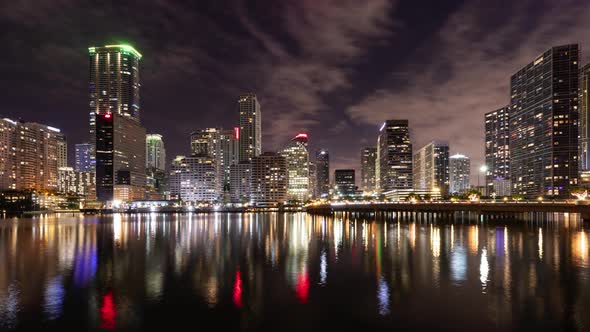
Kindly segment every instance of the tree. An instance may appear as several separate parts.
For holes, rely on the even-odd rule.
[[[578,200],[584,200],[587,198],[588,194],[588,193],[587,189],[580,187],[575,187],[570,190],[571,195],[575,196]]]
[[[510,197],[512,197],[512,200],[516,201],[520,201],[524,199],[524,195],[520,194],[514,194]]]

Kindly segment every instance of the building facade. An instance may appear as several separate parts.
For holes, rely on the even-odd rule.
[[[194,203],[213,203],[219,199],[219,195],[217,191],[216,176],[216,167],[213,159],[206,156],[191,156],[189,157],[179,156],[172,161],[170,169],[170,192],[172,198],[180,199],[185,202]]]
[[[366,147],[361,150],[361,187],[362,191],[366,194],[372,194],[377,191],[376,184],[376,170],[377,148],[373,147]]]
[[[230,198],[232,203],[241,203],[243,204],[250,203],[251,191],[252,168],[250,162],[243,161],[230,166]]]
[[[449,192],[449,146],[447,142],[437,141],[432,141],[420,149],[414,154],[413,161],[413,188],[416,190],[423,190],[432,192],[437,191],[444,195]]]
[[[304,133],[298,133],[280,153],[287,161],[288,181],[288,200],[297,200],[303,202],[307,201],[310,197],[309,164],[308,139],[308,135]]]
[[[252,93],[241,94],[238,101],[239,113],[239,157],[240,161],[251,161],[253,157],[260,155],[262,150],[262,135],[261,130],[262,128],[261,107],[255,94]]]
[[[162,135],[158,134],[146,134],[146,168],[149,169],[151,168],[164,171],[166,170],[166,152],[164,143]]]
[[[355,181],[355,169],[336,169],[334,172],[334,193],[335,195],[343,197],[355,195],[357,187]]]
[[[459,154],[454,155],[449,157],[449,184],[450,182],[449,191],[451,193],[464,193],[468,191],[470,187],[470,160],[467,156]]]
[[[551,48],[526,65],[511,77],[510,142],[510,177],[513,193],[522,194],[528,197],[533,197],[545,195],[553,197],[569,197],[570,188],[577,185],[578,177],[578,116],[579,54],[578,45],[572,44]]]
[[[71,167],[61,167],[58,171],[59,177],[58,192],[66,194],[75,195],[88,200],[93,200],[96,198],[95,183],[95,175],[93,172],[79,171]]]
[[[316,184],[317,188],[316,191],[318,197],[323,198],[328,197],[330,193],[330,164],[329,153],[326,149],[321,149],[316,152]]]
[[[58,187],[59,176],[58,172],[59,166],[67,163],[67,153],[63,152],[67,145],[65,137],[58,128],[31,122],[18,122],[8,119],[1,119],[0,124],[0,138],[2,147],[0,151],[0,174],[2,178],[0,182],[1,190],[25,190],[56,191]]]
[[[90,77],[89,83],[91,143],[94,148],[91,158],[95,158],[97,193],[97,200],[102,201],[143,199],[145,194],[146,178],[145,168],[146,138],[146,132],[140,123],[140,90],[139,69],[141,54],[130,45],[108,45],[101,47],[89,47]]]
[[[384,192],[395,190],[413,189],[413,169],[412,165],[413,159],[408,120],[387,120],[382,126],[380,130],[377,142],[377,156],[376,175],[379,191]]]
[[[590,84],[590,64],[587,64],[581,68],[579,74],[579,100],[578,98],[579,106],[578,108],[579,112],[579,169],[580,173],[584,173],[588,174],[590,171],[590,111],[590,96],[589,92]]]
[[[91,143],[81,143],[79,144],[75,144],[75,170],[85,172],[92,172],[95,170],[95,166],[93,162],[92,154],[93,148]]]
[[[507,106],[485,114],[485,164],[487,168],[486,175],[486,193],[496,192],[498,194],[494,188],[494,182],[502,181],[502,185],[510,181],[510,158],[509,139],[510,135],[509,128],[509,116],[510,106]],[[505,189],[501,192],[505,195]]]
[[[283,203],[287,200],[288,177],[287,164],[286,158],[276,153],[270,152],[265,152],[259,156],[253,157],[252,162],[251,189],[251,199],[253,204],[257,206],[277,206]]]

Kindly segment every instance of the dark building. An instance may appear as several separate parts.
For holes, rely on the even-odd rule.
[[[509,129],[509,114],[510,106],[507,106],[485,114],[485,164],[487,168],[486,175],[486,192],[490,193],[495,192],[494,187],[494,182],[505,181],[509,181],[510,177],[510,159],[509,138],[510,134]],[[496,194],[503,196],[510,193],[497,193]]]
[[[82,143],[78,144],[75,144],[75,170],[80,171],[87,172],[91,172],[95,169],[93,162],[92,153],[93,149],[93,145],[89,143]]]
[[[125,201],[144,198],[146,182],[145,164],[146,141],[146,130],[140,125],[139,80],[139,62],[142,55],[129,45],[108,45],[103,47],[89,47],[90,57],[90,80],[89,84],[91,140],[95,149],[96,169],[97,199],[101,201],[121,200]]]
[[[379,133],[377,144],[377,157],[376,176],[380,192],[386,192],[394,190],[398,190],[413,189],[412,147],[409,130],[409,120],[387,120],[382,126]]]
[[[366,147],[361,150],[361,188],[364,193],[369,194],[376,192],[376,174],[375,169],[376,165],[377,149],[374,147]]]
[[[355,182],[355,169],[338,169],[334,171],[334,190],[336,195],[343,196],[350,196],[355,194],[357,189]]]
[[[327,150],[321,149],[316,152],[316,185],[317,187],[316,192],[318,197],[325,197],[329,196],[330,192],[330,169],[329,154]]]
[[[512,192],[531,197],[542,195],[557,197],[568,197],[570,188],[578,183],[578,98],[579,72],[578,68],[579,54],[578,45],[572,44],[550,48],[511,77],[511,101],[509,138],[510,156],[510,177],[512,185]]]

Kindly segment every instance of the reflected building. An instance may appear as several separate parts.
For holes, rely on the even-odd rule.
[[[571,44],[553,47],[544,52],[513,75],[510,84],[511,90],[510,131],[510,177],[512,185],[512,192],[530,197],[544,196],[561,197],[569,197],[571,187],[578,185],[578,122],[579,48],[577,44]]]

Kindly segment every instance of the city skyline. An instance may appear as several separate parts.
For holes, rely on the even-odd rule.
[[[4,3],[0,20],[16,34],[4,45],[9,51],[0,55],[8,80],[1,85],[7,97],[3,117],[41,122],[62,129],[72,143],[87,141],[87,129],[79,125],[87,120],[86,57],[87,47],[123,42],[132,44],[144,55],[142,121],[150,131],[162,134],[168,142],[171,157],[183,151],[186,135],[196,128],[217,126],[229,128],[236,123],[235,100],[243,91],[256,91],[265,112],[263,121],[265,150],[277,150],[293,133],[283,134],[286,128],[293,127],[291,132],[306,131],[314,138],[309,150],[324,148],[331,150],[333,167],[359,169],[357,152],[372,141],[372,134],[385,118],[408,118],[415,125],[412,139],[418,147],[433,139],[449,140],[452,152],[470,155],[474,166],[484,161],[482,147],[469,144],[472,138],[483,140],[481,115],[506,104],[509,98],[509,83],[504,78],[553,45],[576,42],[588,46],[590,38],[583,33],[590,23],[583,19],[590,10],[586,4],[566,3],[532,6],[529,2],[499,5],[454,2],[434,3],[426,16],[419,9],[423,3],[393,5],[390,1],[374,1],[369,5],[352,2],[310,5],[303,3],[249,6],[229,2],[210,7],[188,4],[142,4],[141,8],[123,3],[121,12],[104,7],[80,16],[81,5],[71,4],[58,12],[76,19],[66,23],[49,19],[56,9],[49,6],[23,6],[16,3]],[[136,12],[127,23],[117,22],[124,12]],[[449,126],[424,134],[440,121],[448,122]],[[465,137],[460,137],[461,122],[470,123],[473,128],[466,128]],[[544,16],[559,5],[560,18]],[[35,45],[36,52],[17,52],[27,45]],[[269,12],[287,23],[262,18]],[[180,20],[169,20],[164,13],[183,15]],[[251,54],[237,59],[241,49],[248,49]],[[305,38],[311,29],[319,30],[314,38]],[[162,13],[155,16],[142,16],[146,12]],[[77,30],[73,36],[59,32]],[[24,27],[39,26],[44,29],[20,29]],[[176,36],[170,36],[169,31],[182,31]],[[223,18],[221,7],[230,13]],[[39,39],[38,30],[48,35]],[[583,64],[589,57],[582,51]],[[339,15],[357,12],[363,15]],[[218,42],[207,36],[219,36]],[[567,16],[568,25],[561,24]]]

